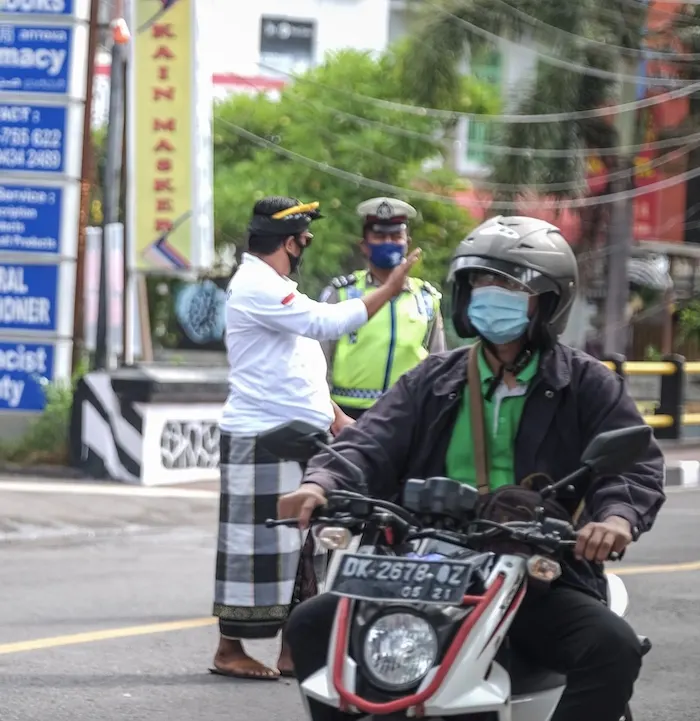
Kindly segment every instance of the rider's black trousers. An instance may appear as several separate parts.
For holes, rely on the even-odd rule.
[[[633,687],[641,668],[642,652],[639,640],[627,622],[613,614],[602,602],[578,590],[564,586],[557,586],[543,594],[527,594],[511,627],[510,636],[512,646],[535,663],[567,676],[569,684],[551,721],[619,721],[633,692]],[[329,594],[323,594],[300,604],[291,614],[285,632],[291,648],[296,675],[301,682],[325,665],[337,598]],[[358,718],[321,705],[311,699],[310,705],[313,721],[344,721]]]

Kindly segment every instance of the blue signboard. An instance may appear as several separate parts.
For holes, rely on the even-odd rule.
[[[0,410],[29,411],[41,411],[45,406],[45,388],[54,378],[54,347],[49,344],[38,344],[7,342],[1,342],[0,347]]]
[[[58,265],[29,265],[1,263],[0,268],[0,330],[22,330],[55,331],[57,327],[57,307]]]
[[[15,93],[41,93],[64,94],[68,92],[72,31],[70,26],[34,26],[1,24],[0,29],[0,91]]]
[[[25,173],[63,173],[65,164],[65,132],[67,108],[57,106],[43,106],[12,104],[0,104],[0,171],[15,171]]]
[[[60,230],[62,199],[63,189],[37,186],[0,185],[0,252],[21,252],[58,254],[60,246]]]
[[[65,16],[73,14],[73,0],[0,0],[0,13],[15,14],[39,14],[53,16]]]

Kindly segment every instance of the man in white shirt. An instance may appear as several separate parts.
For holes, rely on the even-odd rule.
[[[317,593],[312,537],[308,536],[302,550],[299,530],[284,528],[266,529],[265,519],[275,517],[278,497],[297,488],[303,473],[298,463],[282,462],[266,453],[256,442],[257,435],[290,420],[303,420],[326,432],[352,422],[331,402],[325,358],[320,343],[356,331],[403,289],[408,273],[421,254],[418,249],[390,274],[388,281],[370,294],[335,304],[319,303],[302,294],[288,276],[296,271],[313,237],[308,226],[320,216],[317,203],[303,204],[294,198],[268,197],[256,202],[249,228],[248,250],[228,287],[226,311],[226,341],[230,371],[230,390],[221,421],[221,496],[214,615],[219,617],[220,641],[211,672],[226,676],[267,679],[293,675],[292,662],[285,642],[274,670],[247,655],[241,641],[276,637],[293,605]]]

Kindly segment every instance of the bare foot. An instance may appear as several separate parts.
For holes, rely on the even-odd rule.
[[[213,667],[211,672],[219,675],[240,678],[266,680],[275,680],[279,677],[280,672],[265,665],[247,655],[240,641],[220,638],[219,646],[215,655]]]
[[[283,639],[277,664],[277,668],[280,674],[281,675],[287,677],[294,677],[294,667],[291,655],[291,651],[283,635]]]

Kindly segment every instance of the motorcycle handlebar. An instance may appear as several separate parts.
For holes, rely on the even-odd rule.
[[[555,532],[543,534],[543,526],[547,526],[547,519],[543,522],[517,522],[499,523],[483,519],[476,519],[470,522],[471,526],[478,525],[489,527],[487,531],[467,533],[443,532],[436,529],[421,529],[421,524],[411,513],[393,503],[379,499],[372,499],[357,493],[345,491],[333,491],[328,497],[366,503],[370,512],[376,508],[389,512],[405,527],[417,529],[414,533],[409,533],[407,540],[430,537],[465,547],[477,541],[493,540],[500,535],[507,535],[513,540],[536,546],[545,546],[553,552],[571,550],[575,547],[577,533],[569,523],[559,521]],[[311,518],[311,525],[321,524],[334,525],[353,525],[367,518],[356,518],[349,514],[344,517],[325,515],[330,510],[325,506],[314,509]],[[268,528],[281,526],[298,527],[298,518],[268,519],[265,524]],[[607,560],[616,561],[621,560],[622,555],[613,551]]]

